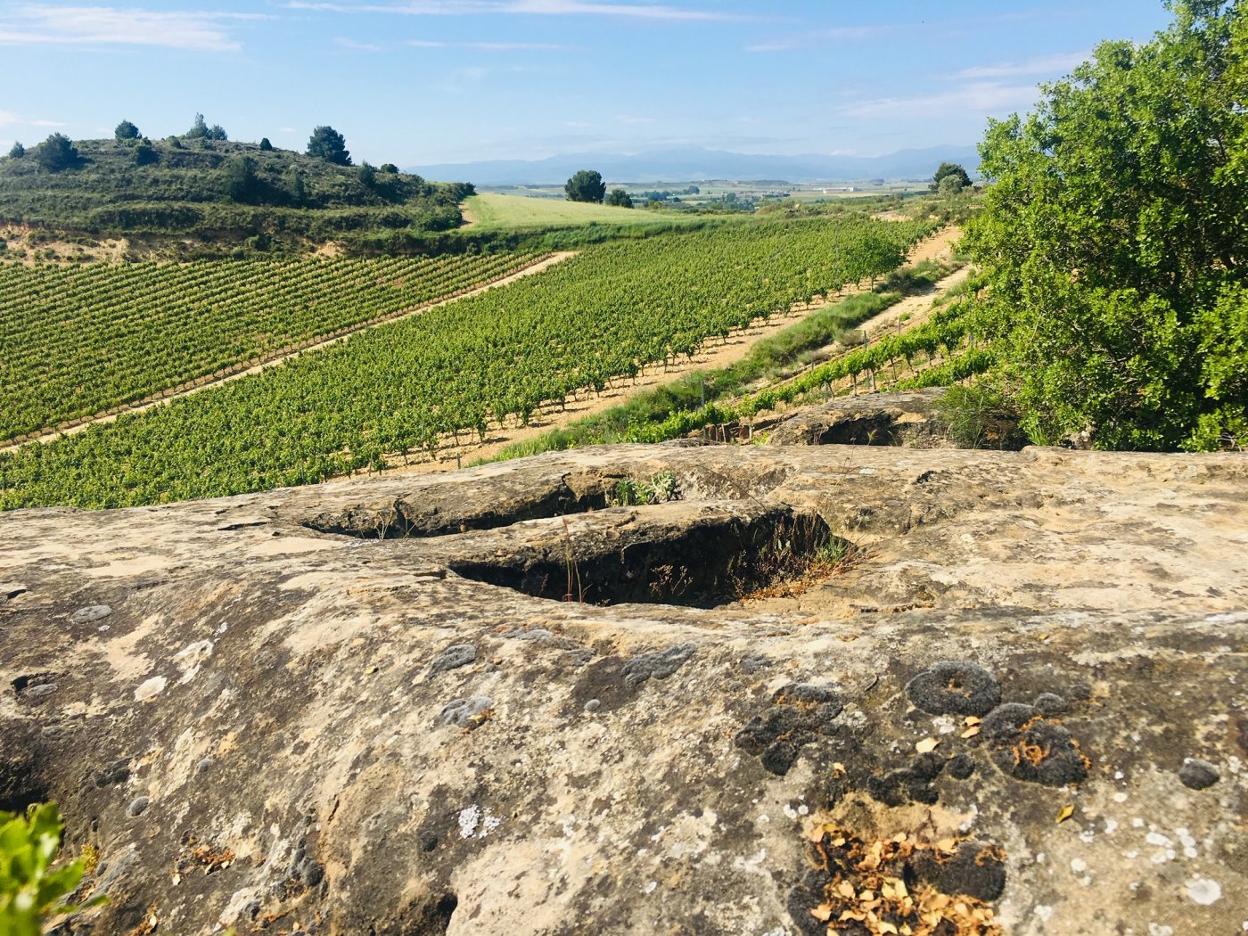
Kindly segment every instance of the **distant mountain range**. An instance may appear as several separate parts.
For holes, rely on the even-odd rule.
[[[794,183],[863,181],[877,179],[893,181],[929,179],[941,161],[961,162],[973,175],[979,163],[976,147],[952,145],[900,151],[885,155],[869,157],[812,154],[792,156],[746,154],[693,147],[647,151],[634,154],[585,153],[561,155],[538,160],[503,160],[418,166],[410,169],[430,179],[466,181],[482,186],[561,184],[577,170],[587,168],[599,170],[610,183],[648,183],[701,181],[714,179],[743,181],[772,180]]]

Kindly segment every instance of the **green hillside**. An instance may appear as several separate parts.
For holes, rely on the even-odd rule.
[[[29,225],[97,236],[173,235],[209,241],[278,240],[347,240],[378,237],[389,232],[416,233],[446,231],[462,224],[458,204],[472,189],[470,185],[429,183],[418,175],[341,165],[286,150],[263,148],[257,144],[172,137],[159,141],[76,140],[77,160],[52,172],[40,160],[40,147],[31,147],[23,155],[0,158],[0,223]]]

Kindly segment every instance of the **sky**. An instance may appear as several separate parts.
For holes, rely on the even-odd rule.
[[[154,138],[185,131],[198,111],[241,141],[269,137],[278,146],[302,149],[313,126],[328,123],[344,133],[354,157],[410,167],[443,162],[538,158],[565,153],[629,153],[694,146],[758,154],[882,154],[915,147],[976,143],[989,116],[1002,117],[1035,103],[1037,83],[1061,77],[1105,38],[1146,40],[1170,19],[1160,0],[670,0],[265,0],[208,3],[144,0],[122,6],[0,1],[0,54],[10,79],[0,91],[0,146],[37,142],[56,130],[77,138],[108,136],[123,117]]]

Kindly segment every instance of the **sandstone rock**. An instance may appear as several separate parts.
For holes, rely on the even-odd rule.
[[[93,884],[113,898],[75,927],[123,934],[154,914],[163,933],[291,932],[404,934],[807,933],[833,879],[812,861],[835,840],[880,849],[940,890],[990,909],[1008,933],[1238,932],[1247,916],[1238,897],[1248,890],[1248,458],[1025,451],[1018,453],[899,448],[673,446],[581,450],[436,477],[398,475],[158,508],[110,512],[24,511],[0,516],[0,580],[23,584],[0,608],[0,809],[52,797],[63,805],[71,848],[93,841],[102,855]],[[670,472],[682,500],[646,507],[608,508],[606,495],[625,477],[640,481]],[[970,704],[918,704],[915,687],[969,694],[930,675],[950,660],[987,693]],[[1198,792],[1178,782],[1187,757],[1218,764],[1219,782]],[[457,645],[476,648],[473,663],[430,673],[435,659]],[[70,621],[79,608],[109,606],[106,622]]]

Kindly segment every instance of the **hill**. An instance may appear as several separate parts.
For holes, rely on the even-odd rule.
[[[721,179],[750,180],[770,179],[791,182],[927,179],[942,161],[958,162],[974,172],[979,160],[975,147],[954,145],[922,149],[905,150],[881,156],[867,157],[813,154],[793,156],[744,154],[693,147],[644,151],[632,154],[577,153],[556,155],[542,160],[503,160],[421,166],[423,174],[441,178],[470,178],[478,185],[561,184],[577,170],[589,167],[599,170],[610,181],[648,183]]]
[[[36,148],[19,157],[0,158],[0,223],[27,225],[93,235],[178,235],[209,241],[358,239],[393,232],[421,233],[451,230],[462,222],[457,204],[472,191],[471,185],[431,183],[414,174],[337,165],[291,151],[261,147],[257,144],[172,137],[157,141],[84,140],[74,143],[79,157],[75,164],[54,173],[41,166]]]

